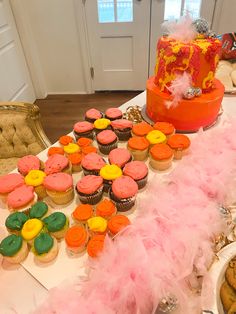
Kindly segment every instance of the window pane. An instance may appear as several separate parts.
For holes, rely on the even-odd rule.
[[[198,18],[200,14],[201,2],[201,0],[185,0],[184,11],[185,12],[187,12],[188,11],[194,19]]]
[[[117,0],[117,22],[132,22],[133,20],[133,0]]]
[[[164,20],[177,19],[179,19],[181,10],[181,0],[165,0],[165,7],[164,16]]]
[[[98,8],[98,13],[99,23],[104,23],[115,22],[114,5],[114,0],[97,0]]]

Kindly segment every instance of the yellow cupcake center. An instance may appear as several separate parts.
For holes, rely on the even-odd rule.
[[[117,165],[113,164],[114,165],[106,165],[100,169],[100,175],[103,179],[108,180],[113,180],[122,176],[122,171]]]
[[[30,240],[37,236],[37,235],[41,230],[43,227],[43,222],[41,220],[35,218],[27,220],[23,226],[21,233],[22,237],[26,240]]]
[[[111,123],[109,119],[103,118],[99,119],[97,119],[94,123],[95,128],[100,129],[106,129],[110,124]]]
[[[25,179],[25,183],[28,185],[33,186],[38,186],[42,184],[45,176],[47,175],[42,171],[40,170],[32,170],[26,175]]]
[[[72,143],[67,144],[69,145],[64,146],[64,151],[69,154],[72,154],[80,151],[80,147],[76,144]]]
[[[88,222],[88,226],[91,231],[100,232],[105,232],[105,231],[107,228],[107,223],[106,219],[105,219],[101,217],[93,217],[89,219],[88,218],[87,224]]]
[[[164,143],[166,142],[166,138],[165,134],[164,134],[160,131],[156,130],[152,130],[154,131],[149,132],[146,137],[147,139],[150,143],[151,144],[155,144]]]

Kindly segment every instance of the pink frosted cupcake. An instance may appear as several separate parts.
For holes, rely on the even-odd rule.
[[[23,176],[17,173],[12,173],[0,177],[0,198],[5,202],[8,195],[10,193],[17,188],[23,185],[24,185],[24,180]]]
[[[110,151],[116,148],[117,148],[118,143],[118,139],[116,135],[113,131],[109,130],[105,130],[97,134],[97,141],[99,149],[102,154],[107,155],[111,152]]]
[[[30,172],[28,171],[35,170],[43,170],[44,166],[42,162],[41,162],[37,156],[32,155],[28,155],[23,157],[18,160],[17,166],[19,173],[20,173],[24,176],[25,176]]]
[[[106,163],[102,157],[96,153],[90,153],[83,157],[83,158],[81,162],[82,170],[83,168],[84,175],[99,175],[100,170]]]
[[[110,119],[108,120],[112,121],[119,119],[122,119],[123,115],[122,111],[118,108],[110,108],[106,110],[105,114],[105,118]]]
[[[28,209],[37,202],[37,196],[34,192],[34,188],[31,186],[22,185],[10,193],[8,194],[6,202],[9,210],[12,211],[23,211]]]
[[[47,194],[55,204],[61,205],[69,203],[74,198],[73,181],[72,176],[66,173],[53,173],[55,174],[51,174],[46,177],[45,178],[43,184],[46,189]]]
[[[76,189],[81,203],[86,204],[94,205],[98,203],[101,199],[103,194],[103,180],[100,176],[92,175],[88,175],[79,180],[76,186]]]
[[[138,186],[137,184],[131,177],[127,176],[120,176],[122,177],[116,179],[112,184],[112,187],[110,191],[110,196],[111,200],[115,203],[116,206],[118,211],[124,212],[129,210],[134,206],[135,202],[136,195],[138,191]]]
[[[103,117],[102,111],[101,113],[99,110],[98,110],[94,108],[87,110],[85,114],[85,120],[91,123],[94,123],[94,121]]]
[[[58,154],[54,154],[49,157],[45,163],[45,172],[47,175],[60,172],[64,172],[70,174],[71,174],[72,168],[71,164],[68,159],[68,158],[62,155]]]
[[[128,150],[124,148],[116,148],[109,153],[108,158],[110,164],[114,164],[122,168],[126,165],[125,164],[131,161],[132,161],[132,156]]]
[[[90,138],[93,139],[94,137],[94,132],[93,134],[94,127],[95,126],[91,123],[87,121],[83,121],[81,122],[77,122],[74,126],[73,131],[76,138],[76,140],[77,140],[82,137]]]
[[[123,174],[130,177],[135,180],[135,181],[138,185],[138,188],[141,189],[147,184],[148,174],[148,168],[144,162],[140,161],[133,161],[126,164],[123,170]]]
[[[118,137],[120,141],[128,141],[128,140],[131,136],[131,132],[133,125],[134,124],[130,121],[125,119],[118,119],[111,122],[111,125],[114,131]]]

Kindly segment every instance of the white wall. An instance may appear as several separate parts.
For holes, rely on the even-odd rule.
[[[35,50],[39,63],[42,69],[42,77],[45,82],[46,94],[52,94],[63,93],[67,94],[72,93],[85,93],[86,89],[84,79],[79,38],[75,15],[76,14],[73,0],[20,0],[24,10],[24,14],[28,22],[32,36],[31,38],[34,42]],[[15,15],[17,20],[18,15]],[[13,11],[15,9],[13,4]]]

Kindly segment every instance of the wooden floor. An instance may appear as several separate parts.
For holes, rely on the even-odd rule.
[[[118,107],[132,98],[141,92],[131,91],[133,92],[124,92],[98,92],[94,94],[86,95],[50,95],[45,99],[36,100],[35,104],[39,106],[41,114],[43,127],[45,132],[52,143],[54,143],[60,136],[68,133],[71,131],[74,124],[76,122],[84,119],[84,115],[85,111],[91,108],[95,108],[99,109],[103,112],[110,107]]]

